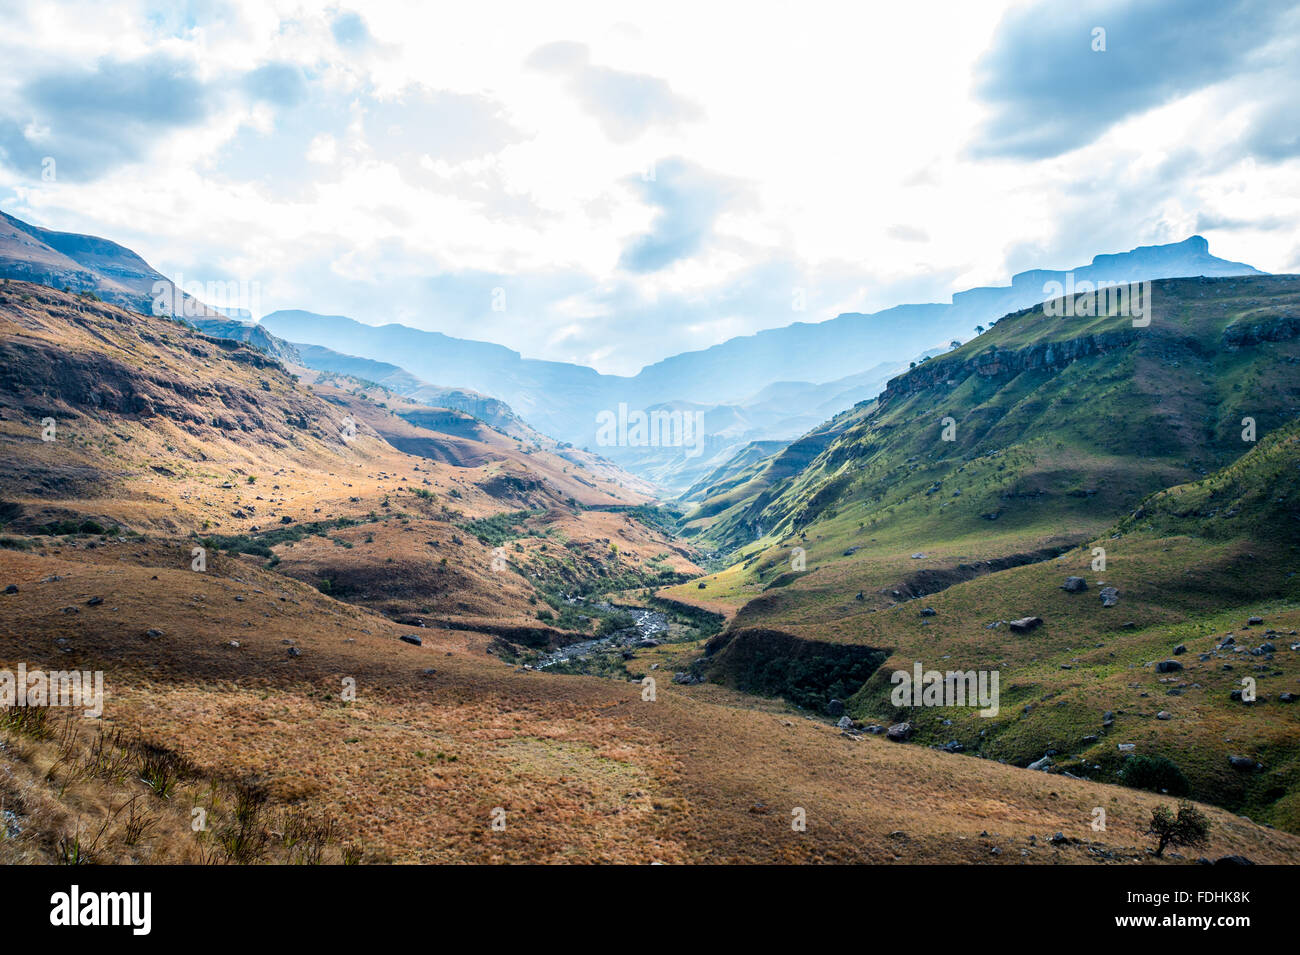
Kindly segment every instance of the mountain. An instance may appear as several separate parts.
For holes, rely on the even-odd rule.
[[[195,316],[185,320],[201,332],[212,337],[244,342],[282,362],[299,363],[303,360],[296,347],[270,334],[262,325],[231,318],[203,317]]]
[[[669,675],[709,637],[708,618],[654,603],[670,629],[615,651],[614,680],[531,669],[541,653],[623,627],[626,618],[607,604],[698,573],[685,548],[649,524],[631,496],[606,509],[572,506],[535,456],[508,449],[498,431],[484,461],[461,467],[436,456],[470,446],[405,421],[379,390],[342,377],[295,380],[283,364],[244,342],[206,336],[188,325],[21,281],[0,285],[0,669],[103,671],[104,719],[61,722],[54,733],[25,706],[2,721],[4,778],[22,795],[7,801],[0,862],[69,861],[104,863],[401,862],[987,862],[992,841],[1027,863],[1149,863],[1144,824],[1164,796],[864,737],[847,740],[831,722],[716,687],[675,684]],[[1300,839],[1208,805],[1212,853],[1280,863],[1300,860]],[[788,817],[767,807],[802,806],[814,824],[791,839]],[[500,806],[520,838],[496,840],[487,826]],[[1256,752],[1254,715],[1230,734]],[[1097,804],[1111,815],[1104,835],[1086,829]],[[1080,843],[1044,844],[1044,832],[1080,832]],[[1269,454],[1265,474],[1288,474],[1291,461]],[[192,835],[190,814],[207,806],[205,836]],[[851,672],[879,655],[846,653]],[[662,677],[647,702],[645,677]],[[1282,713],[1275,734],[1293,731]]]
[[[537,428],[563,441],[595,449],[617,463],[679,494],[751,441],[790,440],[831,415],[879,391],[891,371],[999,319],[1050,297],[1051,283],[1126,282],[1168,277],[1261,274],[1251,266],[1214,257],[1202,237],[1194,236],[1182,242],[1095,257],[1089,265],[1070,271],[1032,270],[1015,275],[1010,286],[977,288],[954,294],[951,304],[906,304],[871,314],[848,313],[820,323],[798,323],[730,340],[710,348],[665,358],[628,377],[602,375],[584,366],[527,359],[504,347],[396,325],[370,326],[345,317],[290,310],[273,312],[262,321],[277,336],[398,365],[423,379],[463,387],[502,399]],[[598,419],[602,412],[616,413],[621,405],[632,411],[688,410],[704,413],[708,434],[703,452],[687,454],[684,448],[621,444],[598,447]]]
[[[699,677],[821,709],[836,694],[852,717],[868,724],[909,723],[918,742],[1027,767],[1047,756],[1052,771],[1114,782],[1127,779],[1126,753],[1171,762],[1166,786],[1292,831],[1300,831],[1300,758],[1289,741],[1300,735],[1300,645],[1294,636],[1300,617],[1300,278],[1295,275],[1160,280],[1153,283],[1149,325],[1113,311],[1064,317],[1058,301],[1011,313],[980,337],[896,376],[878,397],[847,411],[774,455],[722,472],[684,523],[698,543],[719,555],[726,569],[664,592],[665,597],[728,613],[729,622],[695,665]],[[894,703],[889,677],[919,663],[926,668],[996,670],[1002,678],[1001,712],[994,717]],[[1233,698],[1244,676],[1259,684],[1258,702]],[[1037,618],[1018,630],[1009,621]]]
[[[869,315],[848,313],[820,323],[796,323],[664,359],[629,377],[603,375],[581,365],[528,359],[503,346],[393,325],[374,327],[343,317],[292,310],[274,311],[255,326],[242,309],[213,307],[178,288],[129,249],[103,238],[46,230],[0,212],[0,276],[86,293],[145,314],[155,310],[180,315],[211,336],[246,341],[280,359],[297,363],[304,347],[316,347],[312,360],[323,370],[334,370],[379,383],[417,401],[458,408],[485,420],[512,414],[560,442],[586,448],[656,483],[669,494],[683,494],[752,442],[791,441],[846,408],[877,394],[891,374],[1006,314],[1042,301],[1053,282],[1125,282],[1173,276],[1259,274],[1251,266],[1214,257],[1203,237],[1094,258],[1091,264],[1071,271],[1033,270],[1014,275],[1010,286],[977,288],[955,294],[950,304],[902,305]],[[702,414],[707,433],[699,447],[674,444],[601,443],[598,422],[602,413],[617,414],[621,406],[632,412]],[[421,395],[409,390],[412,379],[432,384]],[[228,289],[212,289],[214,301],[227,299]],[[505,404],[505,413],[486,404],[492,398]],[[384,366],[362,370],[365,360]]]
[[[165,312],[198,317],[227,317],[203,304],[175,286],[171,280],[156,271],[136,253],[110,240],[74,233],[57,232],[39,228],[0,211],[0,277],[33,282],[55,288],[67,288],[76,293],[94,294],[103,300],[142,313],[153,313],[156,299],[163,303]]]

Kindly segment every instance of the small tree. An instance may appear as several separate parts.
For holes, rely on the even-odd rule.
[[[1210,828],[1210,820],[1191,803],[1179,802],[1177,811],[1177,815],[1166,805],[1157,806],[1153,811],[1147,834],[1157,836],[1158,842],[1154,855],[1161,858],[1165,849],[1169,845],[1195,847],[1204,845],[1207,841]]]

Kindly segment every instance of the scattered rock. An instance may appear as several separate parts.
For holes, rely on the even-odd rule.
[[[1184,670],[1183,664],[1177,661],[1171,660],[1164,660],[1156,663],[1155,670],[1158,673],[1168,673]]]
[[[1061,588],[1069,593],[1077,593],[1087,591],[1087,584],[1084,578],[1076,576],[1068,576]]]
[[[1156,719],[1164,721],[1171,720],[1173,715],[1167,711],[1161,711],[1157,713]]]
[[[1042,618],[1035,616],[1030,616],[1011,621],[1009,625],[1012,632],[1028,632],[1034,629],[1043,623]]]
[[[1246,772],[1254,772],[1263,768],[1262,764],[1249,757],[1237,755],[1232,755],[1228,757],[1231,767],[1237,771]]]
[[[1057,846],[1065,844],[1069,841],[1065,835],[1061,832],[1058,832],[1052,836],[1050,840],[1051,844]]]
[[[1225,855],[1214,860],[1213,865],[1241,865],[1243,866],[1254,865],[1254,863],[1246,857],[1239,855]]]
[[[908,722],[901,722],[890,726],[886,732],[887,738],[893,741],[900,742],[906,741],[911,738],[913,731],[912,725]]]
[[[5,587],[4,592],[7,595],[17,594],[19,592],[19,588],[15,584],[10,584]]]
[[[922,609],[918,614],[922,617],[931,617],[936,616],[937,612],[933,608],[927,607]]]
[[[928,556],[922,552],[918,552],[910,555],[912,559],[924,559]]]
[[[87,600],[87,606],[96,606],[100,605],[104,602],[102,596],[94,596]]]
[[[1027,767],[1029,770],[1045,772],[1054,764],[1050,756],[1045,756],[1040,759],[1031,763]]]
[[[1248,626],[1262,625],[1264,622],[1263,618],[1258,616],[1252,616],[1248,618],[1247,625]]]
[[[853,721],[849,716],[845,715],[840,718],[837,724],[837,728],[844,730],[849,730],[853,729]]]
[[[422,639],[420,636],[411,634],[403,634],[398,638],[402,641],[417,646],[422,646]]]
[[[163,630],[155,628],[151,628],[145,631],[145,636],[151,638],[159,638],[165,635]]]
[[[1100,592],[1100,598],[1103,607],[1111,607],[1117,605],[1119,601],[1119,591],[1113,587],[1104,587]]]
[[[1186,653],[1187,649],[1184,644],[1180,644],[1174,648],[1173,653],[1175,655],[1181,655]]]

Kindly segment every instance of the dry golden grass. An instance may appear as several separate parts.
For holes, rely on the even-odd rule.
[[[262,780],[277,807],[300,805],[340,821],[339,842],[357,844],[367,861],[665,861],[1070,862],[1107,861],[1089,848],[1107,849],[1117,861],[1145,861],[1142,827],[1160,797],[872,739],[847,739],[821,721],[748,708],[742,695],[659,683],[655,702],[643,701],[641,685],[521,671],[485,655],[464,632],[426,630],[422,648],[397,641],[406,628],[258,568],[224,561],[205,574],[133,564],[128,544],[112,544],[62,557],[0,551],[0,581],[16,582],[20,593],[3,597],[3,664],[105,670],[108,698],[104,720],[184,752],[205,775]],[[1300,840],[1209,808],[1215,826],[1209,854],[1242,853],[1258,861],[1293,862],[1300,858]],[[1108,832],[1090,830],[1094,806],[1108,809]],[[807,832],[790,829],[795,807],[807,812]],[[1046,845],[1057,830],[1086,844]],[[505,831],[492,830],[493,809],[505,809]],[[356,701],[342,700],[345,677],[355,680]],[[145,637],[150,626],[166,630],[163,637]],[[291,659],[286,639],[302,654]]]

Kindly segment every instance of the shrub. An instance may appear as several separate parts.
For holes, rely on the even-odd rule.
[[[1184,796],[1190,794],[1190,785],[1180,768],[1171,760],[1162,756],[1135,756],[1127,760],[1120,773],[1121,783],[1132,788],[1165,793],[1177,796]]]
[[[1154,851],[1155,857],[1161,857],[1165,849],[1168,845],[1195,847],[1204,845],[1207,841],[1211,824],[1206,816],[1191,803],[1180,802],[1176,814],[1166,805],[1158,806],[1153,810],[1147,833],[1157,837],[1157,845]]]

